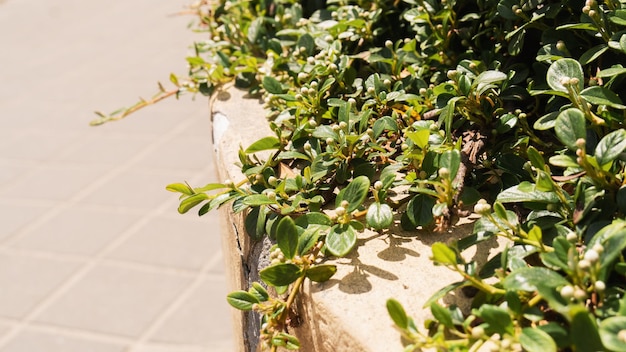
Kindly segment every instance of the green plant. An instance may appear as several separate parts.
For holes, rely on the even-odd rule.
[[[196,5],[200,30],[208,32],[208,40],[196,44],[196,56],[189,58],[189,78],[184,81],[172,75],[173,91],[162,89],[155,99],[188,91],[210,95],[229,82],[264,97],[273,136],[262,138],[238,153],[245,179],[193,188],[186,184],[171,184],[167,189],[181,193],[180,213],[198,206],[200,215],[227,203],[246,216],[246,231],[255,240],[267,235],[276,243],[271,252],[272,264],[261,271],[261,279],[278,293],[272,298],[261,284],[229,294],[228,301],[238,309],[258,311],[263,317],[262,339],[264,348],[299,349],[299,341],[287,331],[289,310],[304,280],[325,281],[337,270],[322,259],[347,255],[356,244],[357,233],[367,227],[385,233],[396,218],[405,229],[445,230],[459,217],[479,213],[473,233],[453,244],[437,243],[431,247],[434,263],[458,272],[462,281],[443,288],[425,304],[435,318],[419,328],[393,298],[386,303],[391,317],[407,342],[407,351],[430,346],[441,350],[474,351],[486,346],[499,351],[626,350],[626,265],[623,254],[626,244],[626,144],[624,92],[626,49],[626,3],[618,1],[495,0],[445,1],[423,0],[376,0],[309,2],[257,0],[249,1],[222,1],[210,12],[206,1]],[[463,251],[495,235],[509,240],[509,245],[481,267],[463,257]],[[466,285],[478,289],[469,313],[436,302],[452,290]],[[102,114],[96,124],[124,116],[136,108],[111,115]],[[262,151],[270,151],[263,161],[255,155]]]

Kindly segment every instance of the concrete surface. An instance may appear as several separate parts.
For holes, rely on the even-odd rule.
[[[201,218],[194,214],[178,215],[177,196],[164,190],[166,184],[187,180],[194,186],[216,181],[210,144],[210,125],[207,98],[169,100],[139,112],[122,122],[89,128],[93,110],[111,111],[134,103],[139,96],[150,97],[156,90],[156,81],[166,82],[170,72],[184,73],[189,44],[200,37],[185,28],[193,17],[169,16],[183,9],[188,0],[98,0],[0,0],[0,352],[115,352],[178,352],[233,351],[233,335],[225,296],[227,292],[217,217],[214,213]]]

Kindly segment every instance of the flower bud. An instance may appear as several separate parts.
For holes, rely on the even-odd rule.
[[[618,332],[617,336],[620,341],[626,343],[626,329],[623,329]]]
[[[267,181],[269,185],[274,186],[276,186],[278,182],[277,178],[273,176],[269,176]]]
[[[486,215],[491,211],[491,206],[485,199],[481,199],[475,204],[474,209],[475,214]]]
[[[599,280],[594,283],[594,289],[598,292],[604,292],[606,288],[606,284],[602,281]]]
[[[303,81],[307,79],[308,78],[308,74],[304,72],[300,72],[297,77],[299,81]]]
[[[383,188],[383,183],[380,181],[376,181],[374,184],[374,189],[379,190]]]
[[[385,40],[385,47],[389,48],[390,50],[393,46],[393,42],[391,40],[387,40],[386,42]]]
[[[341,121],[339,124],[339,128],[342,129],[342,130],[347,128],[347,123],[345,121]]]
[[[589,269],[591,267],[591,263],[589,260],[583,259],[581,260],[580,260],[578,264],[578,268],[585,271]]]
[[[565,299],[568,300],[572,299],[574,296],[574,291],[575,293],[574,287],[570,285],[565,285],[567,286],[562,287],[560,291],[560,295]]]
[[[562,79],[561,77],[560,83],[564,86],[568,86],[570,83],[570,77],[563,77]]]
[[[306,141],[303,147],[305,151],[310,151],[312,148],[310,142],[307,141],[307,143]]]
[[[438,170],[439,177],[440,176],[442,178],[448,178],[450,176],[450,172],[448,168],[443,167]]]
[[[569,83],[574,86],[577,86],[579,83],[580,82],[578,78],[574,77],[572,78],[570,78]]]
[[[335,209],[335,212],[337,216],[341,216],[345,215],[346,211],[346,209],[344,207],[340,206]]]
[[[587,293],[582,289],[578,287],[577,287],[574,292],[574,298],[579,301],[582,301],[586,299],[587,297]]]
[[[310,119],[308,122],[309,126],[314,128],[317,127],[317,123],[314,119]]]
[[[227,179],[223,181],[224,185],[228,188],[234,188],[235,185],[234,185],[233,181],[229,180],[231,179]]]
[[[584,255],[584,260],[586,260],[590,262],[592,264],[597,262],[599,258],[599,255],[595,250],[591,249],[589,250],[587,250]]]
[[[585,147],[586,143],[585,139],[584,138],[580,138],[578,139],[577,139],[575,143],[577,147],[583,149]]]
[[[604,249],[604,248],[601,244],[597,243],[599,244],[596,244],[591,248],[599,254],[603,253]]]
[[[574,243],[578,241],[578,235],[574,232],[569,232],[566,236],[566,238],[569,242]]]
[[[456,79],[457,75],[458,75],[458,71],[456,70],[451,70],[447,71],[447,78],[451,79],[452,80]]]
[[[562,52],[564,52],[568,49],[567,48],[564,42],[560,40],[556,43],[556,49]]]
[[[348,208],[349,206],[349,202],[347,200],[343,200],[340,204],[341,207]]]
[[[472,338],[476,339],[480,339],[484,337],[485,335],[485,331],[483,327],[481,326],[476,326],[471,329],[471,334]]]

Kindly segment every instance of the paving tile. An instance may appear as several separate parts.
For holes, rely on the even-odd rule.
[[[25,176],[15,183],[12,188],[0,191],[0,196],[8,197],[32,199],[57,200],[57,201],[68,200],[98,178],[106,170],[102,167],[59,164],[44,166]]]
[[[85,164],[98,164],[119,165],[126,162],[143,149],[156,137],[151,138],[134,135],[119,135],[110,129],[94,128],[89,131],[87,136],[78,144],[76,148],[54,159],[64,162],[69,162]]]
[[[16,202],[4,201],[0,203],[0,214],[2,214],[2,221],[0,221],[0,241],[12,236],[18,231],[44,213],[49,210],[52,206],[20,204]]]
[[[208,215],[201,218],[193,218],[194,214],[175,215],[155,218],[140,229],[124,243],[111,253],[107,258],[124,260],[183,269],[198,270],[211,258],[221,251],[220,238],[218,233],[211,233],[218,226],[216,218]]]
[[[39,351],[52,352],[124,352],[125,345],[113,342],[105,342],[81,337],[69,336],[57,333],[53,333],[25,330],[12,339],[4,348],[0,349],[0,352],[35,352]]]
[[[25,174],[29,172],[35,168],[34,166],[23,163],[18,163],[0,158],[0,190],[5,189],[12,187],[14,182],[16,182]]]
[[[217,347],[222,348],[227,346],[220,345],[220,341],[232,341],[231,311],[226,301],[227,292],[225,278],[221,278],[205,280],[165,323],[155,333],[150,342],[178,344],[187,343],[204,346],[210,351],[215,351]],[[232,346],[227,350],[235,350]]]
[[[173,172],[169,173],[165,172],[138,168],[132,168],[121,173],[113,177],[106,183],[95,189],[84,202],[88,204],[94,204],[122,208],[129,208],[141,210],[150,211],[166,202],[172,203],[171,210],[176,211],[178,203],[178,199],[176,195],[164,189],[168,184],[181,181]]]
[[[36,129],[32,130],[27,130],[16,132],[17,136],[7,143],[0,142],[0,157],[12,159],[42,161],[46,160],[57,153],[64,148],[70,146],[78,140],[80,136],[74,133],[62,132],[52,134],[46,130],[41,130]]]
[[[131,337],[140,335],[158,316],[190,283],[190,279],[172,275],[137,270],[117,266],[99,265],[43,312],[36,320],[44,323],[73,328],[78,328],[98,332]]]
[[[10,243],[11,247],[72,254],[86,255],[90,256],[95,254],[120,235],[126,229],[137,220],[137,214],[104,210],[99,208],[76,205],[68,208],[62,212],[21,237],[15,241]]]
[[[213,163],[213,154],[208,133],[204,138],[196,137],[190,137],[185,135],[177,136],[154,149],[137,163],[139,166],[151,168],[171,168],[176,169],[181,168],[191,170],[202,170],[208,165]]]
[[[78,269],[80,263],[51,260],[19,255],[2,253],[0,257],[0,298],[0,316],[15,318],[22,318],[73,273]]]
[[[179,345],[163,344],[146,344],[132,349],[130,352],[213,352],[230,351],[234,351],[231,349],[218,349],[208,350],[200,346]]]

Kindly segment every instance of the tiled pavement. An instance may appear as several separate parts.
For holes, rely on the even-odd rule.
[[[210,147],[207,100],[201,97],[166,101],[119,122],[97,127],[88,127],[94,109],[109,111],[135,102],[136,97],[154,94],[157,80],[167,81],[170,72],[184,73],[188,46],[196,36],[185,27],[192,18],[167,16],[183,9],[188,0],[0,0],[0,352],[120,352],[184,352],[227,351],[233,350],[223,270],[218,221],[213,213],[201,218],[194,214],[178,215],[176,195],[164,191],[165,184],[186,180],[195,185],[216,181]]]

